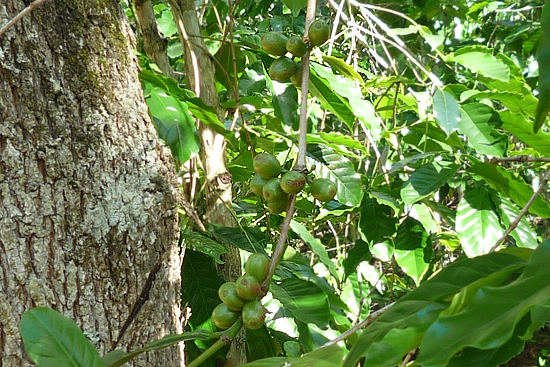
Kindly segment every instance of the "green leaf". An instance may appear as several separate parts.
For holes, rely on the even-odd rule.
[[[478,47],[466,47],[454,53],[453,60],[474,72],[479,73],[485,76],[502,81],[508,81],[510,77],[510,70],[508,66],[491,54],[489,49]]]
[[[363,78],[361,76],[352,66],[346,63],[343,59],[332,56],[323,55],[323,59],[333,70],[338,72],[350,79],[352,79],[360,83],[361,85],[364,84]]]
[[[211,331],[215,330],[215,327],[211,321],[211,312],[221,302],[218,296],[218,288],[224,282],[217,273],[213,260],[210,256],[194,251],[187,249],[182,268],[182,304],[188,304],[192,311],[192,315],[189,319],[188,325],[193,331],[200,328]]]
[[[310,93],[319,99],[323,107],[334,113],[346,123],[351,132],[357,117],[365,126],[369,128],[372,135],[375,140],[379,139],[381,128],[381,120],[376,114],[375,109],[371,102],[363,99],[363,94],[356,82],[352,80],[333,73],[331,69],[316,63],[311,63],[310,86]],[[322,91],[324,95],[318,95]]]
[[[397,235],[395,241],[395,249],[394,254],[396,261],[406,274],[412,277],[416,284],[419,285],[422,278],[429,266],[431,259],[432,249],[431,240],[427,232],[419,221],[411,217],[407,217],[399,226],[397,230]]]
[[[346,277],[355,272],[358,266],[361,262],[371,260],[372,256],[368,245],[369,244],[362,240],[356,240],[353,247],[347,251],[347,255],[343,262],[344,272]]]
[[[503,157],[507,150],[509,137],[495,130],[500,124],[500,117],[494,110],[485,104],[477,103],[470,103],[463,106],[461,110],[461,120],[458,127],[459,132],[466,135],[471,146],[478,153],[499,157]]]
[[[193,332],[186,332],[182,334],[174,334],[168,335],[158,340],[152,342],[148,344],[143,348],[130,352],[126,352],[119,349],[112,350],[101,359],[106,367],[119,367],[123,365],[134,358],[138,355],[149,351],[158,350],[174,345],[182,341],[197,340],[205,340],[212,339],[215,334],[206,330],[197,330]]]
[[[392,367],[400,363],[405,354],[419,345],[423,334],[434,321],[438,314],[445,309],[447,303],[441,302],[470,284],[500,271],[506,271],[510,268],[519,269],[525,264],[524,260],[511,254],[505,253],[492,253],[487,255],[469,259],[462,258],[443,268],[440,273],[422,284],[416,289],[401,298],[377,319],[368,326],[360,336],[350,351],[342,367],[354,367],[360,358],[364,357],[372,363],[365,364],[371,366],[385,366]],[[528,252],[532,250],[521,250]]]
[[[365,197],[361,203],[360,212],[359,228],[364,238],[368,241],[374,244],[384,241],[387,237],[391,237],[396,231],[396,226],[398,221],[396,217],[392,215],[392,209],[388,206],[379,204],[374,198]]]
[[[307,4],[307,0],[282,0],[283,4],[287,6],[291,11],[294,17],[298,17],[300,13],[300,12]]]
[[[98,352],[82,332],[75,322],[50,308],[42,307],[25,310],[21,318],[19,329],[27,355],[39,367],[104,367]]]
[[[225,245],[218,242],[207,236],[197,232],[190,232],[182,234],[182,236],[186,242],[191,245],[194,250],[201,252],[210,256],[219,264],[223,264],[223,261],[221,259],[221,255],[229,252]]]
[[[496,190],[504,196],[509,198],[515,202],[520,207],[524,207],[533,194],[533,190],[529,185],[525,183],[521,177],[513,175],[513,173],[502,167],[486,163],[477,163],[468,169],[469,172],[479,175],[483,178]],[[535,214],[544,218],[550,218],[550,206],[539,195],[529,209],[530,212]]]
[[[160,138],[170,147],[175,158],[184,163],[198,153],[200,147],[196,128],[193,119],[188,112],[187,105],[176,98],[168,94],[163,90],[159,88],[153,88],[150,92],[150,96],[146,100],[148,106],[156,126]]]
[[[550,134],[540,131],[536,134],[533,133],[530,125],[525,117],[521,115],[513,114],[508,111],[504,111],[500,113],[503,123],[502,127],[512,133],[524,143],[534,149],[543,156],[550,157]]]
[[[332,345],[334,346],[325,347],[317,349],[300,357],[294,357],[290,358],[286,357],[274,357],[251,362],[241,366],[242,367],[280,367],[287,365],[294,367],[310,367],[314,366],[325,367],[340,367],[341,365],[344,352],[338,345]]]
[[[507,342],[512,336],[515,328],[525,314],[538,305],[544,304],[550,301],[550,266],[550,241],[540,245],[533,253],[523,272],[518,279],[502,287],[484,287],[478,290],[470,303],[458,314],[441,316],[427,331],[422,341],[418,358],[416,362],[424,367],[432,367],[445,365],[456,353],[466,347],[472,347],[482,349],[490,349],[498,347]]]
[[[260,252],[265,253],[266,246],[269,242],[269,236],[258,227],[241,227],[243,228],[219,226],[210,224],[208,229],[219,242],[254,253],[255,252]]]
[[[339,276],[337,268],[334,262],[331,261],[325,248],[321,242],[311,234],[309,230],[301,224],[293,220],[290,223],[290,227],[308,246],[312,251],[327,268],[335,279],[339,279]]]
[[[255,330],[247,329],[246,332],[247,360],[252,361],[264,358],[268,358],[277,355],[276,348],[275,346],[277,343],[272,336],[269,331],[265,326]]]
[[[335,132],[328,132],[330,133],[321,132],[319,135],[307,134],[307,144],[322,144],[334,149],[335,152],[345,155],[352,158],[356,158],[360,159],[361,157],[357,155],[354,151],[360,151],[365,154],[368,154],[364,144],[356,140],[350,136],[345,135],[341,133]]]
[[[503,230],[500,224],[499,219],[494,210],[494,206],[488,190],[484,187],[478,187],[469,191],[461,200],[458,205],[456,217],[456,229],[464,252],[470,257],[486,254],[503,234]]]
[[[406,205],[410,205],[429,196],[450,180],[454,175],[460,166],[451,162],[443,161],[431,162],[420,167],[412,173],[410,177],[401,189],[401,197]]]
[[[283,83],[271,80],[270,78],[266,78],[268,87],[271,92],[275,116],[288,126],[293,126],[298,119],[298,95],[296,87],[289,83]]]
[[[550,110],[550,3],[546,2],[542,9],[541,20],[541,34],[536,56],[538,65],[539,77],[539,96],[533,129],[534,133],[538,131],[546,119]]]
[[[270,287],[273,297],[277,299],[299,320],[307,324],[310,323],[314,324],[321,328],[326,328],[330,318],[329,303],[326,294],[315,284],[305,280],[294,278],[285,278],[279,283],[272,283]]]
[[[316,176],[319,178],[328,178],[337,185],[337,190],[336,199],[343,204],[352,207],[358,206],[362,200],[363,192],[361,180],[350,160],[337,153],[332,149],[323,145],[313,144],[308,144],[307,149],[308,155],[316,166],[315,169]]]
[[[458,125],[461,117],[459,105],[453,95],[441,89],[437,89],[434,94],[433,99],[434,107],[433,105],[435,121],[446,134],[448,138],[454,131],[458,130]]]

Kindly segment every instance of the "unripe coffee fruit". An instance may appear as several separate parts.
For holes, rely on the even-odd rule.
[[[248,258],[245,264],[245,272],[250,275],[257,279],[259,282],[263,282],[267,277],[269,270],[271,260],[267,255],[260,253],[254,253]]]
[[[288,40],[286,44],[286,50],[291,53],[294,57],[303,57],[307,51],[307,46],[300,36],[293,36],[288,39]]]
[[[268,180],[274,177],[276,177],[280,174],[281,168],[280,164],[276,158],[272,155],[267,153],[262,153],[255,156],[253,162],[253,168],[255,172],[265,179]]]
[[[308,30],[308,34],[309,42],[311,46],[319,46],[325,43],[328,39],[330,34],[330,30],[328,25],[322,20],[319,19],[312,22]]]
[[[245,303],[242,312],[242,317],[243,323],[247,329],[257,329],[261,327],[264,323],[266,315],[266,311],[265,309],[259,300],[256,300]]]
[[[277,201],[269,202],[266,203],[266,204],[268,211],[272,214],[279,214],[283,212],[287,209],[288,203],[288,196],[286,196],[282,199]]]
[[[224,304],[231,310],[236,311],[240,311],[244,305],[246,301],[237,295],[236,290],[236,286],[235,282],[226,282],[218,289],[218,293],[219,297]]]
[[[268,179],[263,178],[260,174],[255,174],[252,178],[249,185],[250,190],[255,194],[262,197],[262,193],[263,187],[268,181]]]
[[[306,182],[306,178],[302,173],[295,171],[289,171],[282,176],[280,180],[280,186],[283,191],[284,192],[291,195],[299,193],[305,186]]]
[[[217,327],[221,329],[227,329],[233,325],[240,315],[240,311],[234,311],[230,309],[223,303],[222,303],[215,307],[212,313],[212,320]]]
[[[322,178],[320,179],[316,179],[311,182],[310,186],[310,190],[313,197],[318,200],[322,202],[326,202],[331,200],[335,197],[337,190],[337,185],[328,179]]]
[[[296,72],[290,78],[291,83],[295,86],[297,87],[301,87],[302,81],[302,61],[300,61],[296,63]]]
[[[271,178],[264,186],[262,192],[264,199],[269,202],[283,201],[287,198],[287,194],[283,192],[280,186],[280,178]]]
[[[243,299],[250,301],[255,299],[262,295],[261,286],[258,280],[253,276],[248,274],[244,274],[237,279],[236,284],[236,291],[238,296]]]
[[[269,75],[272,79],[280,82],[284,82],[289,80],[291,76],[295,74],[296,70],[296,63],[292,60],[286,57],[280,57],[272,62],[269,68]]]
[[[277,32],[267,32],[262,38],[260,44],[262,49],[268,53],[274,55],[278,56],[282,56],[286,54],[287,50],[286,49],[287,37]]]

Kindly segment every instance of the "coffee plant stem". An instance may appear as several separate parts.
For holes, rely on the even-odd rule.
[[[302,59],[302,66],[301,99],[300,116],[299,129],[300,133],[299,136],[298,155],[295,170],[300,171],[305,170],[306,166],[307,138],[307,125],[308,113],[307,108],[310,68],[309,64],[310,58],[310,51],[308,50]],[[315,17],[316,9],[316,0],[308,0],[306,15],[306,28],[304,33],[307,37],[309,25],[312,23]]]
[[[197,358],[187,365],[187,367],[198,367],[202,365],[205,361],[213,355],[219,350],[223,347],[231,343],[231,342],[243,326],[242,318],[239,318],[231,327],[221,334],[220,340],[218,340],[211,346],[197,357]]]

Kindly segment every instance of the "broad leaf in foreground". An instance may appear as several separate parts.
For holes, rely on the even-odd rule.
[[[37,307],[25,311],[22,316],[19,327],[27,355],[34,361],[38,367],[104,367],[98,352],[74,321],[64,316],[51,308]]]
[[[460,166],[451,162],[443,161],[439,162],[431,162],[420,167],[414,172],[412,174],[407,182],[403,186],[401,193],[401,197],[406,205],[410,205],[432,194],[451,178],[452,178]]]
[[[440,89],[437,89],[433,97],[435,121],[439,126],[447,135],[448,138],[454,131],[458,130],[458,125],[461,119],[459,106],[455,98],[450,93]]]
[[[432,249],[431,240],[427,232],[419,221],[411,217],[407,217],[399,226],[397,230],[397,235],[395,241],[395,248],[394,255],[397,262],[406,274],[412,277],[416,284],[419,285],[422,278],[428,268],[431,259]]]
[[[328,367],[341,367],[342,360],[344,352],[338,345],[332,345],[334,346],[323,347],[299,357],[274,357],[251,362],[241,366],[242,367],[281,367],[285,365],[295,367],[309,367],[313,366]]]
[[[460,312],[456,314],[441,316],[427,331],[421,343],[419,356],[416,362],[424,367],[435,367],[443,366],[459,351],[466,347],[472,347],[482,349],[492,349],[504,344],[512,337],[515,328],[525,314],[536,306],[550,303],[550,265],[550,241],[546,241],[535,250],[519,278],[509,284],[499,287],[484,287],[479,289],[468,305]]]
[[[456,294],[469,285],[486,278],[490,279],[484,284],[501,285],[502,277],[496,277],[492,274],[503,272],[508,275],[511,271],[518,271],[524,266],[525,262],[522,258],[506,253],[492,253],[487,255],[469,259],[460,259],[442,269],[440,273],[400,299],[376,320],[366,328],[350,351],[344,362],[343,367],[354,367],[360,358],[365,357],[365,365],[390,367],[400,363],[404,354],[419,346],[424,333],[436,319],[440,312],[446,309]],[[531,253],[531,250],[522,249],[521,253]]]
[[[479,187],[467,192],[458,205],[456,219],[456,230],[465,253],[470,257],[486,254],[503,234],[503,230],[498,217],[494,211],[494,205],[490,197],[489,191],[484,187]]]

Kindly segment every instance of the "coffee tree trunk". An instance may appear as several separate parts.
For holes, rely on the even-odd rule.
[[[24,311],[37,306],[49,306],[74,319],[102,354],[114,348],[132,349],[170,333],[181,332],[179,296],[181,255],[177,245],[177,186],[169,152],[158,140],[142,97],[136,60],[132,53],[133,40],[125,16],[116,0],[56,0],[47,2],[27,16],[0,38],[0,367],[29,366],[18,331],[18,324]],[[136,366],[183,366],[182,346],[178,346],[145,355],[132,364]],[[26,0],[1,0],[0,5],[0,28],[31,2]]]
[[[220,105],[215,77],[215,64],[212,56],[208,51],[202,37],[194,0],[169,0],[184,50],[185,68],[190,87],[203,101],[217,110],[220,120],[224,121],[225,115]],[[206,190],[204,204],[205,219],[209,223],[231,227],[237,225],[231,207],[232,197],[232,178],[227,168],[225,147],[226,142],[224,137],[203,124],[199,124],[201,140],[201,157],[206,183]],[[220,270],[226,280],[234,281],[242,273],[239,252],[237,248],[230,248],[228,254],[223,255],[224,265]],[[227,357],[229,365],[237,366],[246,363],[246,352],[243,335],[239,335],[233,342]]]

